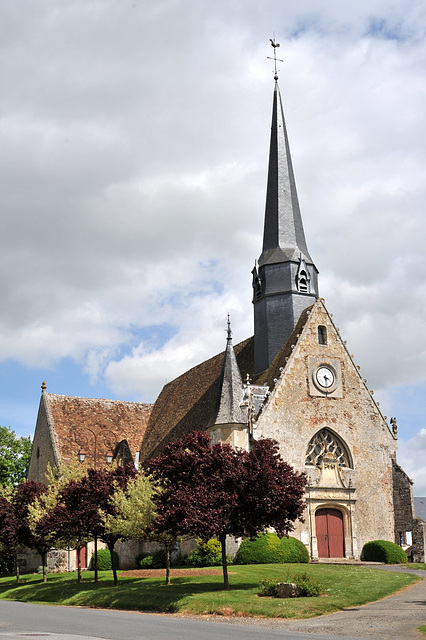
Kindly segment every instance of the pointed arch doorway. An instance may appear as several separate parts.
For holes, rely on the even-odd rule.
[[[344,542],[344,538],[343,515],[341,511],[331,508],[320,508],[315,513],[315,517],[316,533],[318,549],[318,556],[321,558],[341,558],[345,557]]]

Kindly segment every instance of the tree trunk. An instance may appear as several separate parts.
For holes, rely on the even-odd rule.
[[[171,555],[170,552],[171,545],[172,544],[169,543],[165,544],[166,556],[166,583],[164,583],[168,586],[171,584],[170,575]]]
[[[117,586],[118,584],[117,569],[115,560],[114,551],[115,541],[114,543],[110,543],[108,544],[108,548],[110,552],[112,570],[113,572],[113,578],[114,586]]]
[[[18,557],[18,551],[16,551],[15,554],[15,566],[16,580],[19,585],[20,582],[20,571]]]
[[[46,583],[47,581],[47,552],[43,552],[41,555],[42,561],[43,578],[43,582]]]
[[[96,534],[94,537],[94,580],[96,584],[98,581],[98,540]]]
[[[224,590],[229,590],[228,570],[227,566],[226,543],[226,533],[221,533],[219,539],[221,544],[222,558],[223,575],[224,583]]]
[[[80,552],[82,547],[80,546],[78,546],[76,550],[77,554],[77,567],[78,583],[81,583],[81,561]]]

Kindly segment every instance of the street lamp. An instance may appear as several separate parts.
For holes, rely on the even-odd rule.
[[[111,464],[113,460],[113,455],[112,451],[108,451],[105,456],[105,459],[107,464]]]
[[[85,461],[86,453],[84,449],[80,449],[78,452],[78,458],[79,462],[83,462]]]

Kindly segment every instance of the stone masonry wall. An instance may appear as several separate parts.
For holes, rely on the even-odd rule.
[[[394,542],[399,545],[401,543],[400,532],[412,531],[414,514],[414,506],[413,499],[412,482],[400,466],[393,461],[392,471],[393,479],[393,494],[395,519]]]
[[[413,562],[426,562],[426,523],[418,518],[415,518],[413,522],[413,543],[414,547],[413,550]]]
[[[350,508],[342,508],[351,524],[350,538],[354,555],[359,557],[364,543],[374,539],[394,540],[392,460],[395,456],[396,442],[353,361],[342,341],[321,301],[315,305],[286,365],[259,417],[254,431],[255,437],[270,437],[279,441],[282,457],[298,471],[310,470],[311,475],[319,477],[316,467],[304,467],[308,443],[318,430],[326,427],[336,433],[346,444],[353,460],[353,468],[342,468],[343,487],[354,487],[356,500]],[[339,361],[342,388],[336,397],[316,396],[309,391],[312,386],[312,362]],[[315,514],[306,512],[305,524],[296,523],[295,536],[306,539],[308,533],[312,534],[315,524]],[[327,331],[327,345],[318,345],[318,326],[325,326]],[[321,505],[317,503],[315,509]]]

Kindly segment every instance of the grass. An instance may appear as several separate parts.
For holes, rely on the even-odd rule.
[[[417,629],[422,633],[426,635],[426,625],[422,625],[422,626]]]
[[[426,563],[406,563],[402,565],[408,568],[413,569],[426,570]]]
[[[381,571],[377,569],[357,566],[307,565],[243,565],[230,567],[231,591],[222,591],[222,575],[173,577],[171,586],[164,586],[164,578],[120,577],[118,587],[113,586],[111,572],[100,572],[100,582],[94,583],[92,571],[84,572],[82,584],[78,585],[75,573],[49,574],[47,584],[43,583],[39,575],[24,575],[19,586],[13,578],[0,578],[0,599],[29,602],[144,611],[181,612],[192,614],[210,614],[296,618],[307,618],[328,613],[363,604],[382,598],[420,580],[414,575]],[[300,573],[302,568],[323,586],[323,593],[317,597],[289,599],[264,598],[257,595],[261,579],[268,578],[278,581],[288,581],[293,573]]]

